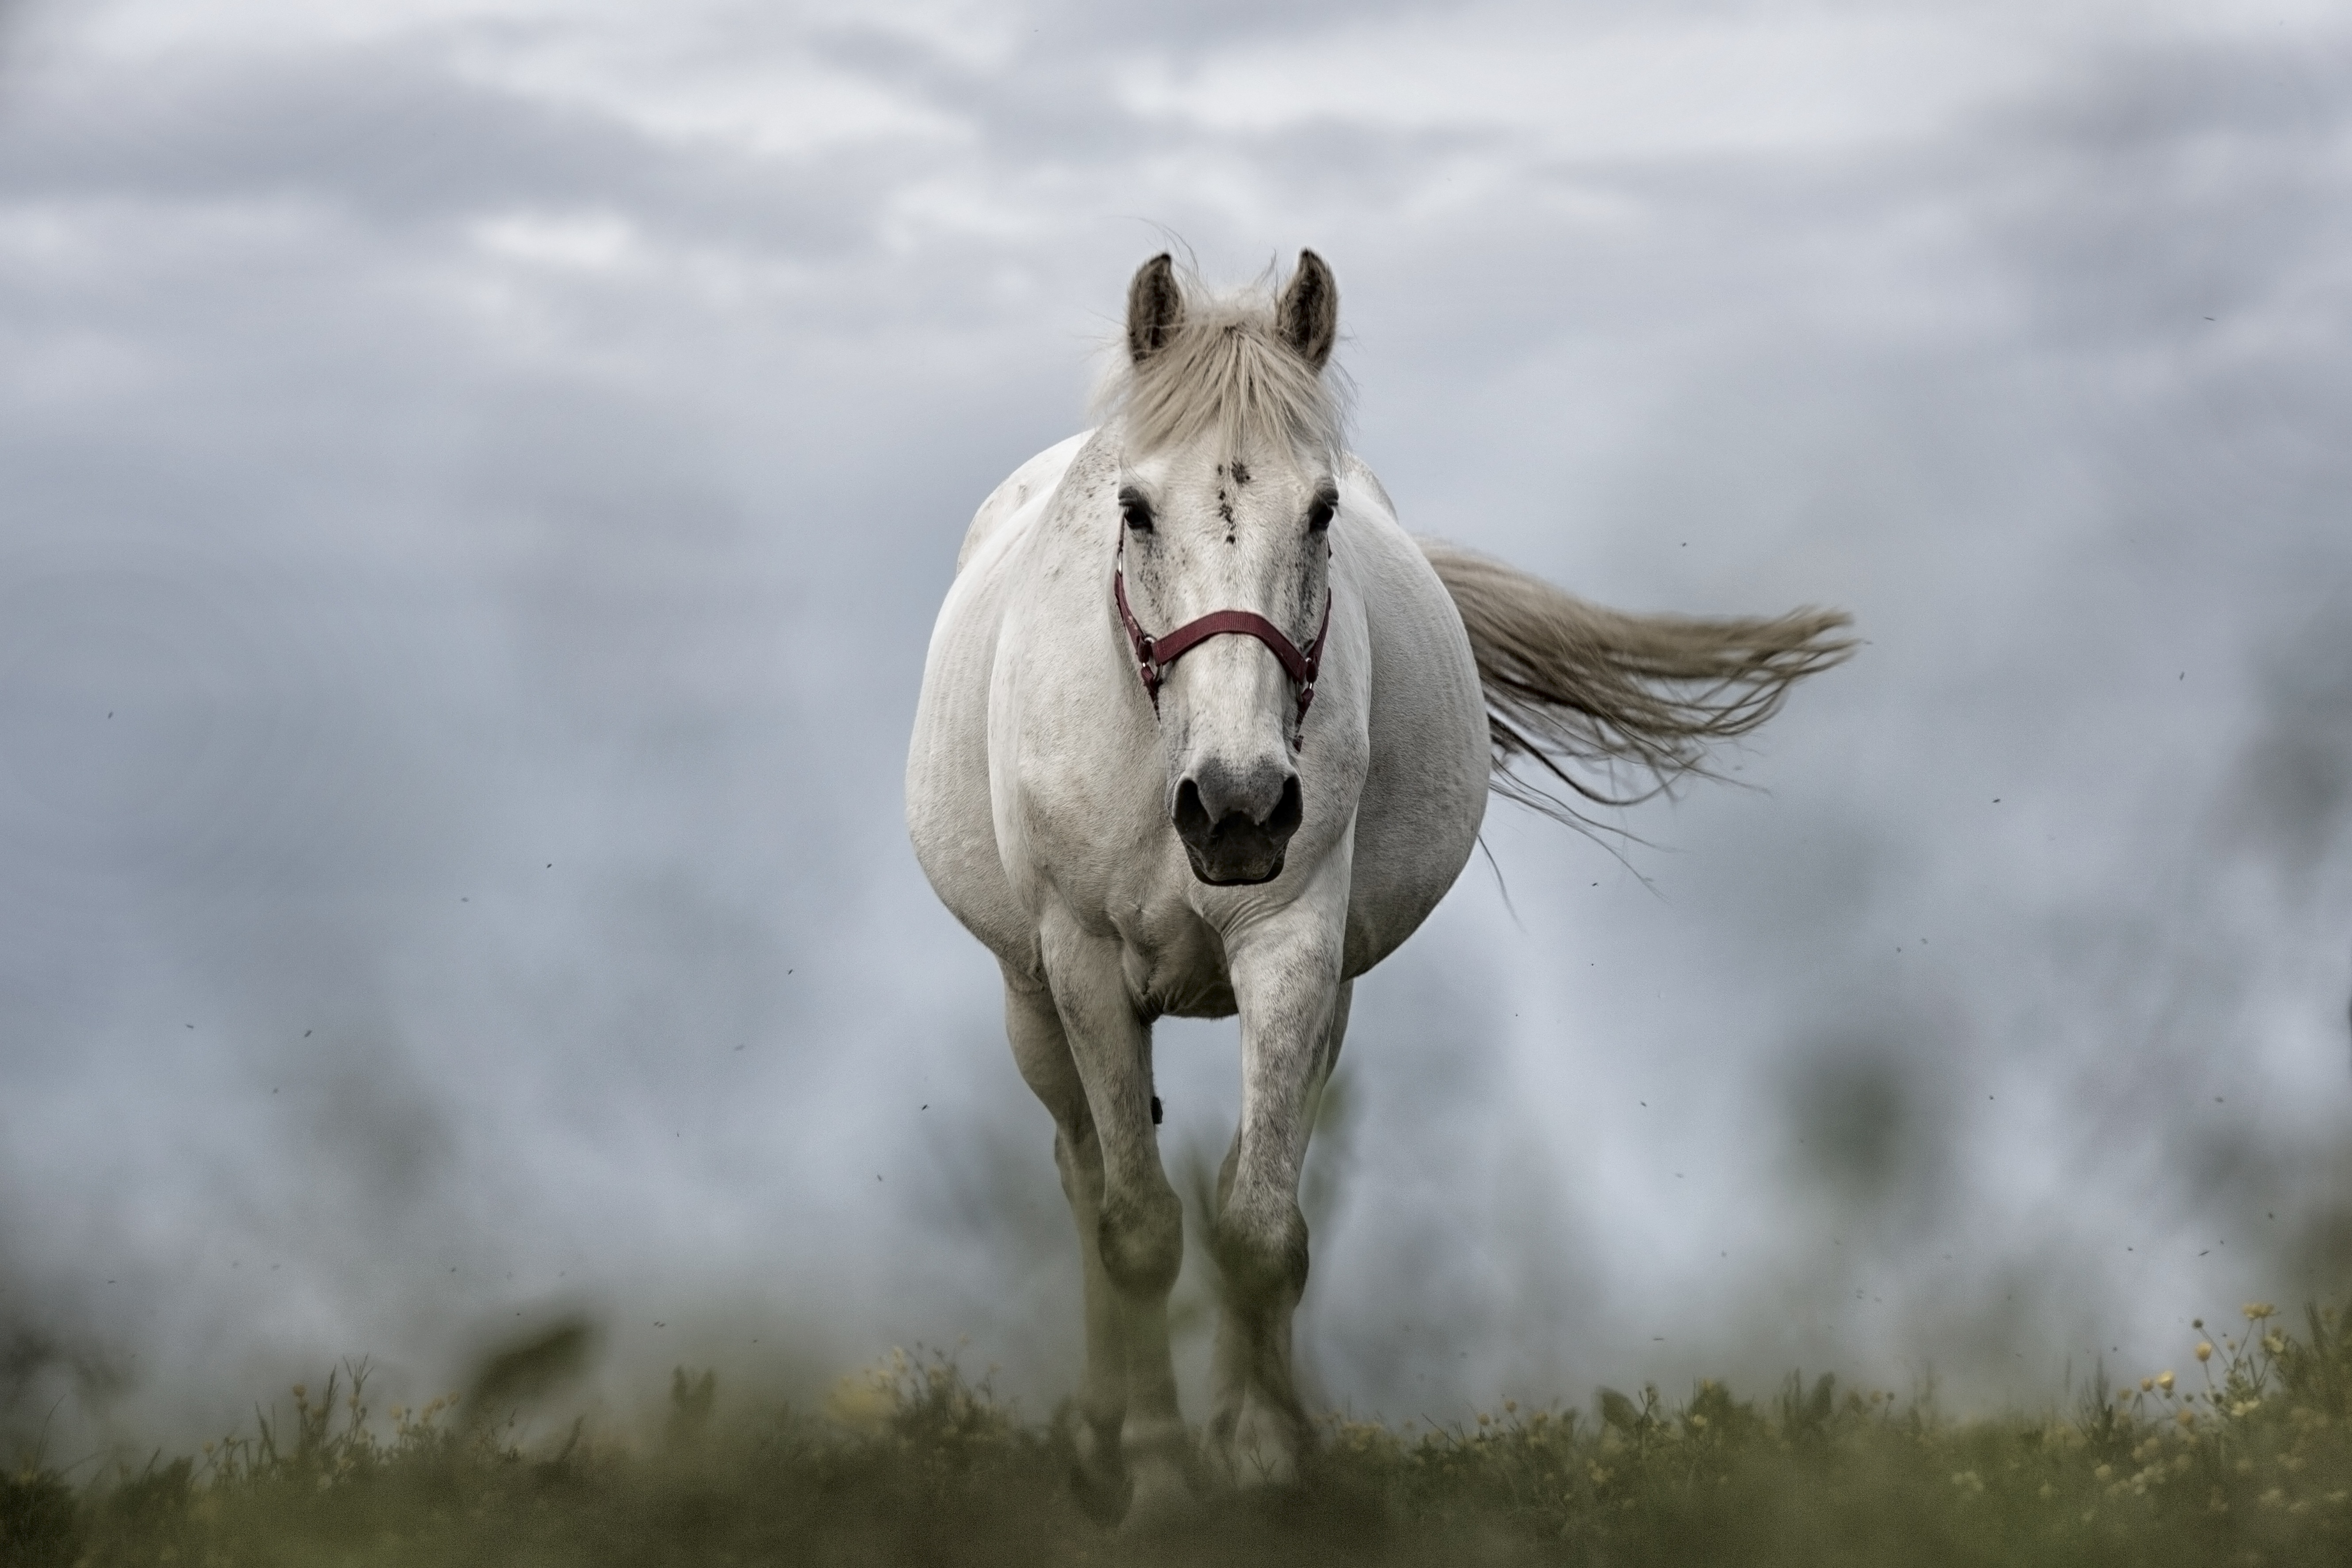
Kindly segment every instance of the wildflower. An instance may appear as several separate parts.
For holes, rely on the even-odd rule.
[[[1708,1425],[1708,1419],[1704,1414],[1695,1414],[1690,1417],[1691,1425],[1697,1429],[1704,1430]]]
[[[2264,1350],[2273,1356],[2283,1355],[2286,1347],[2286,1342],[2283,1334],[2273,1331],[2263,1337],[2262,1343]]]
[[[2175,1375],[2172,1371],[2167,1370],[2158,1374],[2155,1380],[2158,1388],[2168,1394],[2171,1393],[2175,1384]]]
[[[2244,1316],[2250,1321],[2259,1321],[2275,1315],[2276,1309],[2273,1304],[2259,1302],[2249,1302],[2244,1305],[2242,1310]]]
[[[307,1402],[307,1384],[299,1383],[292,1385],[292,1394],[299,1403]]]
[[[1507,1399],[1504,1403],[1504,1409],[1507,1414],[1516,1413],[1517,1406],[1516,1399]]]
[[[1487,1413],[1479,1413],[1476,1416],[1476,1424],[1483,1428],[1490,1424],[1491,1418]]]
[[[2142,1393],[2149,1392],[2155,1387],[2155,1379],[2151,1376],[2145,1376],[2140,1380],[2139,1386]]]
[[[871,1433],[881,1431],[898,1404],[893,1384],[894,1373],[903,1371],[903,1363],[887,1363],[880,1366],[845,1374],[837,1381],[826,1397],[825,1413],[835,1421],[855,1430]]]
[[[2213,1347],[2210,1342],[2200,1340],[2195,1348],[2194,1353],[2200,1363],[2209,1362],[2213,1352]]]

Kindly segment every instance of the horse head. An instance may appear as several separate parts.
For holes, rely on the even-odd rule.
[[[1278,296],[1209,299],[1186,287],[1165,253],[1142,266],[1129,288],[1126,361],[1112,387],[1121,441],[1116,604],[1162,731],[1167,811],[1198,879],[1215,886],[1263,883],[1278,876],[1304,810],[1297,763],[1329,610],[1328,534],[1339,503],[1341,406],[1323,375],[1336,337],[1337,291],[1328,268],[1308,250]]]

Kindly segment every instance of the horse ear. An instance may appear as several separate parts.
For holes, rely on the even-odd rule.
[[[1131,359],[1138,363],[1167,345],[1182,321],[1183,302],[1170,254],[1164,252],[1144,264],[1134,276],[1129,291],[1127,338]]]
[[[1336,284],[1328,266],[1311,249],[1302,250],[1296,271],[1276,303],[1276,325],[1281,338],[1318,373],[1328,362],[1336,341],[1338,304]]]

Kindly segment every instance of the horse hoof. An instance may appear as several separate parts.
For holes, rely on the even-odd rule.
[[[1152,1467],[1137,1470],[1129,1501],[1120,1526],[1121,1534],[1129,1537],[1161,1535],[1192,1521],[1199,1511],[1198,1500],[1182,1472],[1171,1467]]]
[[[1296,1423],[1252,1400],[1235,1420],[1213,1434],[1206,1456],[1212,1469],[1224,1485],[1244,1491],[1285,1489],[1297,1485],[1304,1442]]]
[[[1116,1526],[1130,1512],[1131,1483],[1122,1472],[1102,1473],[1078,1463],[1070,1470],[1069,1484],[1075,1502],[1093,1522],[1107,1529]]]

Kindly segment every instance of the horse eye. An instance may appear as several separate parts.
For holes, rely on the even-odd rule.
[[[1129,529],[1140,532],[1152,531],[1153,516],[1149,501],[1138,491],[1130,488],[1120,489],[1118,500],[1124,522]]]
[[[1309,532],[1319,533],[1328,529],[1333,519],[1338,500],[1336,493],[1328,490],[1319,490],[1314,498],[1307,511],[1307,522]]]

